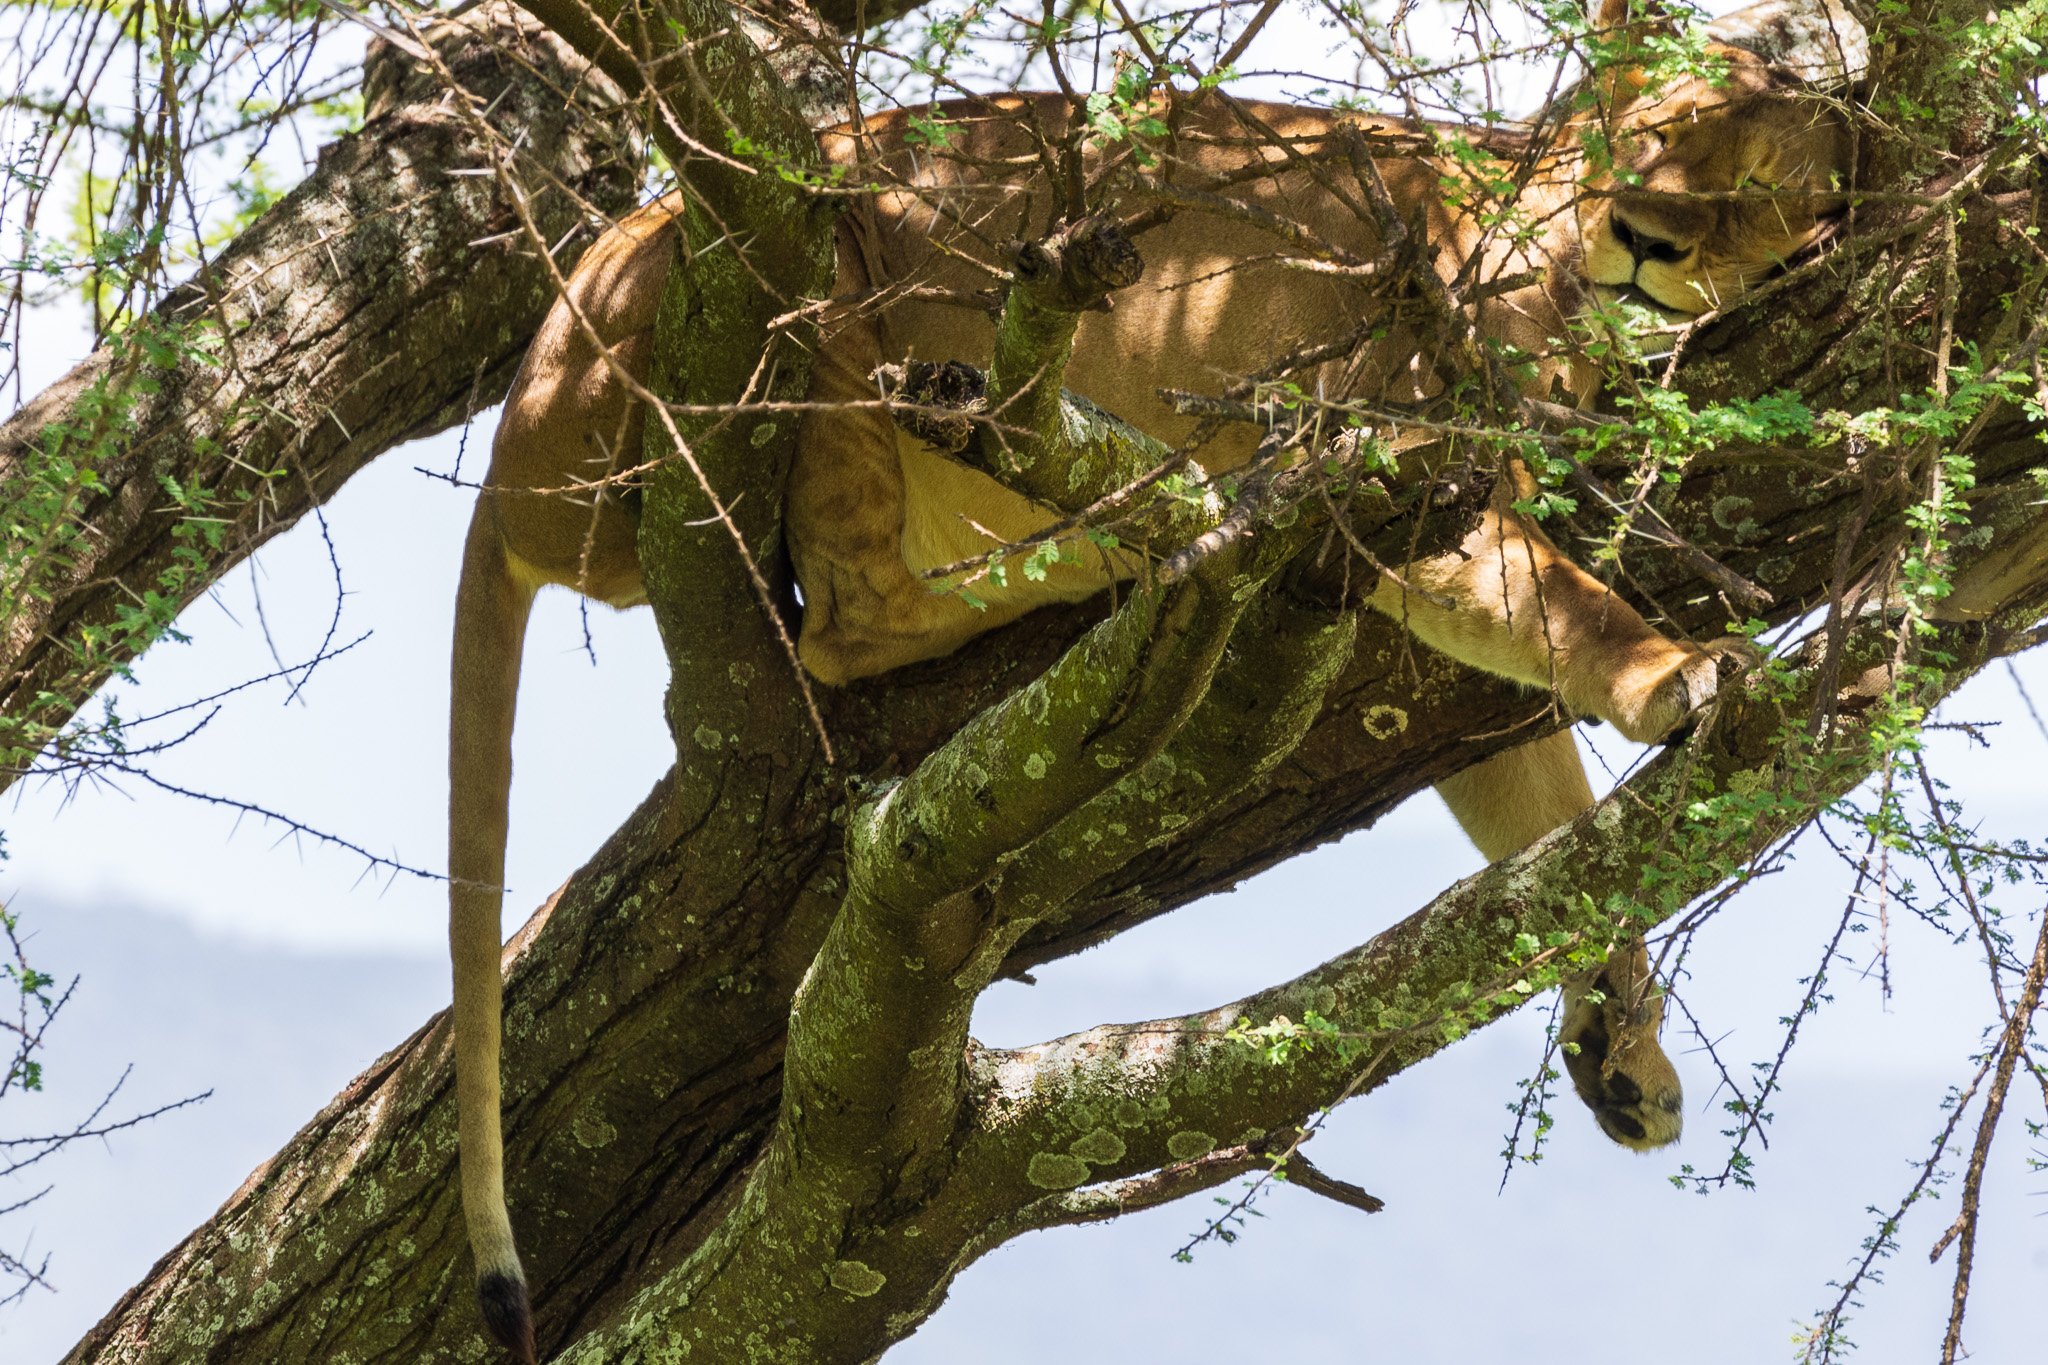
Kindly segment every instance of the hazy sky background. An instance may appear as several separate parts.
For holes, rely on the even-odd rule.
[[[1340,1114],[1310,1150],[1320,1164],[1389,1201],[1374,1218],[1281,1189],[1235,1247],[1207,1246],[1190,1267],[1169,1260],[1211,1207],[1199,1199],[1099,1228],[1027,1236],[969,1269],[929,1327],[889,1355],[891,1364],[1150,1361],[1186,1355],[1411,1360],[1656,1358],[1685,1365],[1789,1359],[1794,1329],[1828,1301],[1874,1218],[1905,1190],[1990,1014],[1981,961],[1913,921],[1893,916],[1890,1001],[1874,981],[1837,970],[1834,1003],[1806,1028],[1759,1167],[1760,1191],[1701,1198],[1669,1187],[1681,1162],[1720,1167],[1710,1069],[1675,1029],[1666,1035],[1689,1085],[1688,1137],[1676,1152],[1641,1158],[1609,1144],[1567,1096],[1549,1158],[1499,1186],[1508,1107],[1541,1053],[1540,1008],[1492,1027]],[[61,1127],[133,1064],[119,1107],[142,1108],[211,1087],[212,1099],[106,1143],[87,1143],[0,1189],[0,1205],[55,1184],[47,1198],[0,1222],[0,1246],[51,1252],[55,1286],[0,1314],[0,1362],[50,1362],[358,1070],[446,1002],[443,890],[437,882],[363,871],[358,860],[134,783],[21,789],[0,810],[11,860],[0,866],[0,896],[23,918],[37,965],[82,982],[49,1047],[47,1091],[8,1102],[0,1135]],[[419,867],[443,863],[447,636],[468,495],[413,470],[454,468],[457,435],[391,453],[344,489],[325,513],[345,584],[339,638],[368,640],[318,668],[295,702],[275,683],[238,695],[196,738],[152,765],[164,780],[263,804]],[[999,986],[976,1016],[984,1042],[1021,1044],[1097,1023],[1211,1007],[1301,971],[1396,921],[1479,863],[1436,802],[1424,796],[1373,829],[1041,973],[1038,987]],[[560,883],[639,800],[670,760],[659,712],[663,672],[650,616],[592,609],[593,668],[570,595],[545,595],[527,650],[509,868],[511,923]],[[1847,892],[1847,875],[1824,851],[1748,892],[1701,937],[1686,997],[1735,1065],[1768,1058]],[[255,601],[285,662],[303,661],[326,634],[337,591],[318,528],[308,519],[185,615],[192,645],[161,645],[116,693],[129,716],[179,703],[274,669]],[[2037,1360],[2039,1305],[2048,1299],[2048,1176],[2025,1169],[2038,1094],[2017,1087],[1989,1187],[1968,1342],[1980,1362]],[[1944,717],[1997,723],[1989,752],[1937,735],[1936,765],[1990,836],[2042,835],[2047,744],[1997,669],[1952,701]],[[1908,1218],[1903,1250],[1855,1331],[1867,1362],[1930,1362],[1936,1354],[1953,1260],[1929,1269],[1925,1250],[1955,1211],[1948,1199]],[[76,327],[44,319],[31,390],[81,348]],[[480,477],[493,423],[470,430],[464,473]],[[2048,701],[2048,657],[2019,662],[2036,698]]]

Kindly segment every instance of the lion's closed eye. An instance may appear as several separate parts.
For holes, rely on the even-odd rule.
[[[1780,189],[1787,179],[1781,169],[1779,155],[1774,147],[1766,145],[1749,149],[1742,163],[1745,168],[1737,178],[1737,188]]]

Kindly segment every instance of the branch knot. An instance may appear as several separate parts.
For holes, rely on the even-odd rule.
[[[1134,285],[1143,277],[1143,258],[1120,225],[1110,218],[1091,214],[1058,226],[1040,241],[1013,243],[1011,250],[1015,287],[1029,292],[1039,305],[1064,312],[1107,311],[1111,292]]]

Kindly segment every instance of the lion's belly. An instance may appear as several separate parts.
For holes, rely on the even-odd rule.
[[[938,454],[924,444],[904,434],[897,442],[905,492],[902,550],[905,565],[916,575],[971,559],[1003,545],[1027,543],[1056,522],[1055,514],[978,472]],[[1007,618],[1044,604],[1080,600],[1098,591],[1119,576],[1105,553],[1084,540],[1079,550],[1048,566],[1042,579],[1027,576],[1024,563],[1029,550],[1009,554],[999,576],[981,568],[932,585],[943,592],[948,582]]]

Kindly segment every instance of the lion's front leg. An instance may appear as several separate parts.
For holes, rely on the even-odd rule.
[[[1677,1140],[1682,1126],[1683,1094],[1679,1074],[1658,1040],[1663,1014],[1663,997],[1652,976],[1645,946],[1638,938],[1615,947],[1603,964],[1572,976],[1563,985],[1564,1008],[1558,1038],[1574,1088],[1606,1134],[1623,1145],[1645,1151]],[[1491,861],[1508,857],[1579,815],[1594,801],[1570,730],[1566,729],[1492,756],[1440,782],[1436,788],[1468,836]]]
[[[1703,648],[1665,638],[1609,588],[1574,565],[1540,531],[1507,506],[1503,496],[1456,550],[1404,566],[1403,577],[1418,593],[1388,579],[1378,585],[1371,605],[1397,620],[1427,644],[1479,669],[1554,692],[1572,712],[1606,721],[1632,740],[1648,743],[1666,738],[1716,693],[1725,663],[1747,647],[1738,639],[1717,640]]]

